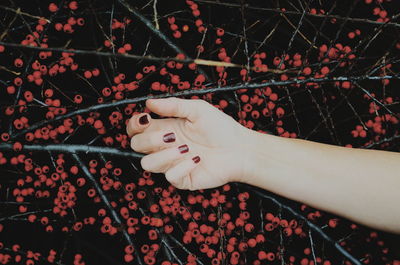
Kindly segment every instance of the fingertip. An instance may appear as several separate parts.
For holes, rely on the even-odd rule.
[[[150,124],[152,119],[151,120],[151,116],[147,113],[140,113],[142,114],[137,114],[132,116],[130,120],[128,122],[126,127],[126,131],[129,137],[131,137],[135,134],[143,132]]]
[[[199,163],[201,159],[200,156],[194,156],[192,159],[192,161],[195,163],[193,164],[198,164]]]
[[[142,115],[138,117],[138,120],[139,126],[144,127],[150,126],[149,125],[151,120],[151,116],[147,113],[143,113]]]

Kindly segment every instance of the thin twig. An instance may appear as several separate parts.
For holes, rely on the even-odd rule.
[[[133,7],[124,0],[118,0],[122,5],[140,21],[156,36],[164,42],[172,49],[177,53],[184,54],[186,59],[192,60],[188,54],[174,43],[173,41],[164,34],[157,28],[145,17]],[[209,80],[208,74],[201,69],[198,69],[200,73],[204,75],[207,81],[208,80]]]
[[[73,153],[72,152],[72,156],[74,159],[78,164],[97,192],[102,200],[102,201],[110,212],[113,219],[115,223],[119,225],[121,227],[123,227],[123,224],[120,218],[117,213],[112,206],[110,202],[100,186],[99,185],[96,180],[93,176],[89,171],[89,170],[77,154]],[[122,229],[122,233],[125,239],[129,245],[133,246],[135,250],[134,253],[137,263],[141,265],[143,264],[141,259],[138,253],[138,249],[127,232],[126,229]]]
[[[400,135],[394,135],[394,136],[387,138],[385,138],[377,142],[372,143],[368,145],[360,147],[361,148],[369,149],[375,146],[376,146],[380,145],[384,143],[391,142],[397,139],[400,139]]]
[[[109,103],[94,105],[89,107],[76,110],[63,115],[57,116],[51,120],[46,120],[33,124],[28,128],[10,136],[10,139],[14,139],[19,136],[53,122],[68,118],[76,115],[107,108],[117,107],[117,106],[145,101],[149,99],[197,95],[237,90],[242,89],[252,89],[270,86],[283,86],[296,84],[313,83],[332,82],[351,81],[351,82],[363,80],[372,80],[395,79],[399,79],[399,76],[358,76],[354,77],[352,76],[344,77],[325,78],[312,78],[300,80],[301,79],[296,79],[284,81],[276,81],[272,79],[268,82],[248,84],[243,84],[221,87],[214,87],[203,89],[199,89],[185,90],[173,93],[167,93],[156,95],[138,97],[131,99],[127,99]]]
[[[311,250],[314,262],[314,264],[317,264],[316,256],[315,255],[314,244],[312,236],[312,232],[310,229],[308,235],[309,233],[309,235]]]
[[[346,18],[336,15],[317,14],[313,14],[309,12],[306,12],[306,16],[317,18],[332,18],[340,21],[345,20],[351,21],[353,22],[370,24],[375,25],[381,25],[386,23],[373,20],[360,18],[354,18],[350,17]],[[251,10],[260,11],[265,11],[277,13],[283,13],[293,15],[301,16],[303,12],[287,10],[283,10],[278,8],[267,8],[248,5],[247,4],[246,8]],[[204,3],[216,5],[221,5],[229,7],[233,7],[240,8],[239,4],[221,2],[221,1],[200,0],[196,0],[197,3]],[[400,24],[399,23],[391,22],[387,23],[387,24],[393,27],[395,27],[400,28]]]
[[[17,15],[21,15],[33,18],[45,20],[47,23],[51,23],[51,21],[47,19],[44,17],[43,17],[32,15],[28,13],[24,12],[19,9],[16,10],[9,7],[4,6],[0,6],[0,10],[1,9],[13,12],[17,14]]]
[[[126,58],[130,59],[139,60],[159,62],[163,62],[174,61],[180,63],[185,63],[187,64],[194,63],[198,65],[209,66],[221,66],[226,67],[245,68],[245,66],[237,64],[226,62],[209,60],[201,59],[192,59],[188,57],[185,59],[180,59],[172,57],[162,57],[146,56],[130,54],[103,52],[95,50],[86,50],[68,49],[56,47],[41,47],[28,45],[24,45],[15,43],[1,42],[0,40],[0,45],[17,48],[24,49],[29,49],[33,50],[42,51],[62,52],[76,54],[90,55],[107,57]]]
[[[320,227],[311,222],[305,217],[289,206],[284,204],[275,198],[269,195],[264,191],[258,189],[241,183],[235,183],[236,185],[244,188],[254,193],[263,198],[270,200],[284,209],[288,211],[296,217],[302,220],[313,230],[329,243],[333,245],[341,254],[354,264],[359,265],[363,264],[353,256],[324,232]]]
[[[155,27],[158,31],[160,28],[158,21],[157,3],[157,0],[153,0],[153,4],[154,18]]]

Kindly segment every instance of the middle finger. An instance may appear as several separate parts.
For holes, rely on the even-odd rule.
[[[131,139],[131,146],[134,151],[145,153],[148,153],[161,150],[176,145],[177,140],[176,135],[173,131],[167,131],[159,130],[157,131],[146,132],[134,135]]]

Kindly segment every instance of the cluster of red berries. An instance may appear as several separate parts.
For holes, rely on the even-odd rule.
[[[359,75],[358,65],[366,58],[357,46],[369,32],[355,23],[344,39],[330,41],[316,33],[316,41],[301,27],[297,38],[310,44],[310,51],[291,49],[283,52],[268,45],[276,29],[271,29],[271,36],[251,42],[260,36],[249,34],[261,22],[256,12],[248,25],[247,40],[242,32],[233,32],[228,23],[214,22],[201,14],[215,11],[204,2],[186,0],[178,3],[182,10],[161,15],[163,9],[156,6],[159,14],[150,24],[166,36],[172,33],[174,45],[183,45],[187,54],[161,51],[159,44],[138,25],[142,23],[119,5],[110,19],[111,4],[93,2],[93,6],[86,9],[87,2],[67,1],[61,6],[57,3],[46,3],[45,14],[18,13],[30,24],[21,24],[21,28],[32,27],[21,35],[5,35],[2,41],[38,48],[30,57],[17,48],[0,45],[2,87],[0,93],[8,105],[1,107],[0,148],[9,148],[0,152],[0,171],[14,177],[0,184],[0,198],[7,200],[0,219],[0,264],[55,264],[66,255],[65,262],[77,265],[99,263],[96,256],[84,249],[65,249],[54,243],[52,237],[90,234],[92,242],[103,243],[119,262],[135,264],[140,258],[143,264],[279,264],[326,265],[349,262],[313,232],[305,221],[294,216],[267,200],[261,201],[251,190],[243,191],[230,183],[215,189],[189,192],[178,190],[161,177],[139,169],[137,163],[117,157],[79,153],[83,166],[71,158],[71,153],[60,151],[39,153],[26,151],[26,146],[82,144],[130,150],[125,128],[130,117],[140,112],[149,112],[140,101],[102,109],[102,105],[153,95],[189,91],[191,98],[205,99],[221,110],[230,114],[246,127],[264,133],[271,132],[282,137],[296,138],[304,136],[298,129],[310,114],[317,113],[329,130],[345,131],[344,144],[348,147],[368,146],[398,135],[398,112],[388,111],[399,102],[399,96],[392,91],[394,82],[386,78],[367,86],[365,91],[359,91],[355,81],[344,79],[329,83],[320,79],[347,75],[349,70]],[[356,255],[366,264],[399,264],[398,258],[388,246],[382,234],[321,211],[293,203],[292,207],[331,236],[345,250]],[[93,49],[108,54],[154,55],[153,62],[143,60],[126,65],[121,61],[101,58],[97,61],[73,51],[88,47],[81,34],[91,34],[95,30],[101,32]],[[341,100],[357,104],[353,112],[363,112],[345,129],[332,117]],[[384,6],[391,1],[365,0],[363,4],[375,18],[376,23],[390,23],[391,10]],[[244,83],[260,83],[257,88],[241,88],[234,92],[197,94],[203,89]],[[369,66],[378,78],[398,71],[396,61],[389,61]],[[14,231],[28,227],[35,232],[35,238],[43,237],[41,246],[34,245]],[[315,19],[324,18],[327,9],[311,6],[305,15]],[[290,17],[290,7],[269,10],[274,14]],[[334,16],[327,23],[339,29],[340,19]],[[190,58],[205,58],[209,63],[198,64]],[[311,99],[309,104],[296,96],[305,94]],[[389,142],[381,142],[379,148],[395,146]],[[138,7],[137,11],[146,12],[148,6]],[[155,16],[152,10],[141,19]],[[65,47],[59,52],[47,48]],[[396,40],[394,47],[400,50],[400,43]],[[154,63],[157,54],[164,58]],[[10,32],[20,28],[14,24]],[[277,85],[273,82],[280,82],[288,85]],[[310,245],[311,235],[315,242]],[[313,131],[323,134],[318,128]]]
[[[123,31],[125,30],[125,28],[133,21],[129,18],[125,17],[122,22],[118,21],[118,19],[114,18],[112,20],[111,29],[116,31],[119,29]],[[117,37],[114,35],[112,35],[111,38],[107,38],[104,42],[104,46],[107,48],[111,49],[115,49],[117,46],[116,41],[117,43]],[[129,43],[124,43],[117,49],[117,53],[124,54],[132,50],[132,45]]]

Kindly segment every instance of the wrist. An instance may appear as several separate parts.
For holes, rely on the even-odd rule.
[[[244,127],[245,130],[243,139],[242,148],[243,151],[241,156],[244,166],[242,177],[238,181],[255,186],[259,186],[262,184],[268,183],[271,185],[277,184],[278,185],[276,177],[280,175],[285,171],[288,171],[288,164],[294,147],[295,139],[291,139],[255,131]]]
[[[259,132],[243,127],[242,136],[239,145],[238,155],[240,160],[242,161],[242,168],[243,166],[242,174],[236,179],[234,181],[240,182],[252,185],[254,185],[257,177],[261,174],[263,175],[267,173],[268,168],[271,155],[272,154],[271,149],[278,137],[272,135],[266,134]]]

